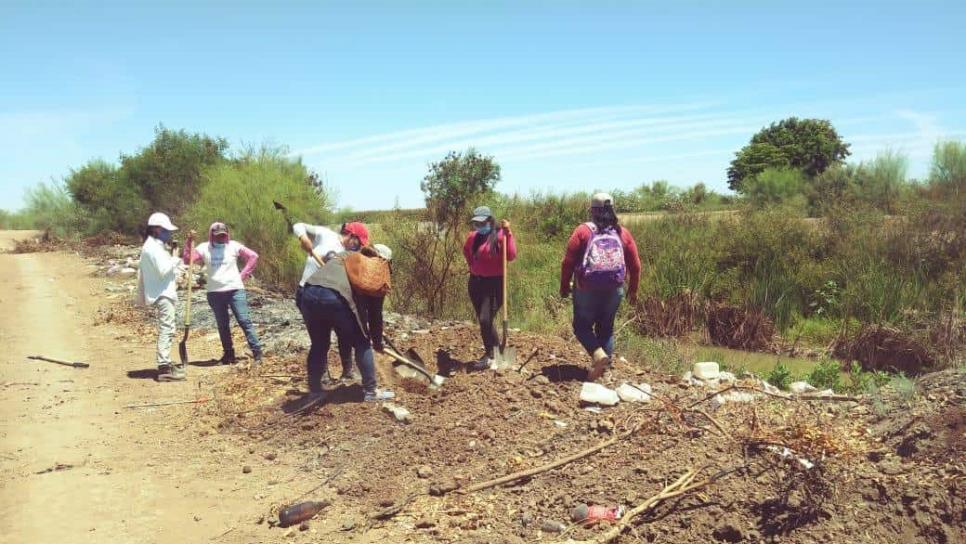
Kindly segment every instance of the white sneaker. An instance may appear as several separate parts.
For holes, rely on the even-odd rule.
[[[395,398],[394,392],[387,390],[381,390],[377,389],[375,390],[366,392],[364,398],[364,402],[374,402],[388,400]]]

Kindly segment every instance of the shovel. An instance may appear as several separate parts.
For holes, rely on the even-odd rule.
[[[82,362],[76,362],[38,355],[27,356],[27,359],[44,361],[62,365],[69,366],[76,368],[89,368],[90,364]]]
[[[178,346],[179,355],[182,366],[188,365],[187,342],[190,330],[191,318],[191,292],[194,281],[193,274],[193,258],[192,254],[193,250],[193,239],[188,239],[186,250],[189,257],[189,261],[187,273],[187,290],[186,305],[183,337]]]
[[[504,240],[502,246],[503,282],[503,309],[502,336],[498,352],[495,354],[493,366],[497,369],[504,369],[511,368],[515,365],[516,359],[516,355],[515,348],[507,346],[508,332],[508,308],[509,304],[508,295],[508,266],[507,251],[508,231],[504,228]]]
[[[436,388],[443,384],[445,378],[440,375],[431,373],[423,362],[413,350],[409,350],[410,358],[399,353],[387,336],[385,338],[387,346],[383,348],[383,352],[389,355],[398,362],[416,371],[418,379],[424,379],[429,382],[429,388]]]
[[[273,204],[275,209],[281,212],[286,222],[288,229],[289,233],[291,233],[293,224],[290,217],[289,212],[285,206],[277,201],[273,200]]]

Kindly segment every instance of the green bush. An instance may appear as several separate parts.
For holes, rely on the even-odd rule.
[[[233,239],[240,240],[260,255],[260,259],[255,274],[260,280],[277,286],[294,287],[298,282],[305,260],[305,255],[279,212],[273,208],[273,199],[283,203],[289,208],[293,220],[324,225],[330,217],[331,202],[325,190],[320,191],[309,182],[309,171],[300,161],[286,158],[283,149],[264,148],[259,150],[249,150],[232,162],[214,165],[204,172],[206,180],[196,201],[186,215],[186,224],[199,232],[199,241],[206,241],[209,225],[216,221],[225,222],[231,230]]]
[[[951,197],[958,200],[966,196],[966,142],[952,141],[944,141],[935,145],[929,180],[930,185],[936,189],[939,194]]]
[[[52,236],[63,239],[76,238],[88,230],[89,219],[82,209],[73,201],[64,187],[54,184],[45,184],[41,183],[27,190],[25,200],[25,207],[15,215],[17,228],[42,230],[49,231]]]
[[[65,180],[67,188],[74,201],[85,210],[91,219],[90,234],[109,231],[135,233],[144,222],[149,213],[149,204],[142,195],[139,189],[128,181],[118,167],[101,160],[92,160],[78,169],[72,170]]]
[[[829,360],[823,360],[817,364],[813,370],[805,377],[806,381],[813,386],[819,389],[831,389],[835,391],[840,391],[842,386],[841,379],[842,370],[839,361]]]
[[[787,390],[792,380],[792,376],[790,370],[783,363],[778,361],[772,371],[766,376],[766,381],[772,385],[782,390]]]
[[[806,179],[800,171],[791,169],[768,168],[757,174],[749,177],[742,182],[741,191],[749,200],[753,204],[759,207],[788,202],[796,202],[804,208],[805,201]]]

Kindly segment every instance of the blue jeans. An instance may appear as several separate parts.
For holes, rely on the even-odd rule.
[[[340,340],[345,339],[355,352],[356,362],[361,375],[363,388],[368,392],[376,390],[376,376],[373,352],[369,340],[363,333],[348,303],[333,289],[312,285],[305,285],[301,290],[301,296],[298,305],[301,312],[311,341],[311,345],[307,359],[307,373],[310,392],[318,392],[322,390],[321,379],[327,368],[327,359],[330,346],[331,331],[335,331]]]
[[[573,331],[578,340],[587,352],[591,354],[598,348],[603,348],[609,357],[613,354],[614,341],[613,334],[616,314],[623,296],[623,288],[602,290],[587,290],[575,289],[572,294],[573,302]]]
[[[233,342],[230,327],[229,307],[245,335],[247,342],[254,355],[261,354],[261,347],[253,324],[250,318],[246,292],[244,289],[218,292],[207,292],[207,299],[214,314],[218,329],[220,339],[224,352],[233,351]]]

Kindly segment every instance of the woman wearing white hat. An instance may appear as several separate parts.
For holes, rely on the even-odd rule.
[[[157,308],[158,326],[157,355],[158,381],[182,381],[186,379],[186,370],[183,365],[175,365],[170,356],[172,340],[175,333],[177,293],[176,280],[181,261],[180,257],[173,255],[167,251],[165,244],[171,240],[173,232],[179,230],[165,213],[154,213],[149,218],[147,224],[147,235],[142,248],[139,266],[139,302]]]

